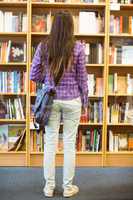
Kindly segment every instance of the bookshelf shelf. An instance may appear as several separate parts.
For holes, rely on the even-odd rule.
[[[22,123],[26,123],[26,120],[22,120],[10,119],[0,119],[0,123],[10,123],[8,124],[13,123],[19,123],[17,124]]]
[[[133,126],[133,124],[129,123],[113,123],[115,124],[111,123],[108,123],[108,126]]]
[[[109,64],[109,67],[133,67],[133,64],[128,65],[130,64]]]
[[[85,34],[75,33],[74,35],[77,37],[105,37],[105,34],[103,33],[96,33],[98,34],[94,33],[90,34]],[[47,36],[50,34],[46,32],[32,32],[31,35],[36,36]]]
[[[83,34],[75,33],[75,36],[80,37],[105,37],[105,34],[103,33],[97,33],[87,34]]]
[[[100,123],[81,123],[78,125],[83,126],[102,126],[104,124]]]
[[[10,7],[14,7],[17,8],[15,7],[19,8],[17,7],[21,8],[22,6],[25,7],[27,6],[28,2],[0,2],[0,7],[7,7],[5,8]]]
[[[67,8],[77,8],[75,9],[80,8],[84,8],[88,9],[89,8],[94,8],[92,9],[96,8],[98,9],[99,7],[99,9],[102,8],[102,9],[106,7],[104,6],[107,4],[103,3],[96,4],[92,3],[47,3],[39,2],[35,2],[33,3],[32,1],[32,6],[34,7],[38,7],[53,8],[60,8],[60,9],[64,8],[62,9]]]
[[[18,152],[12,151],[7,151],[3,152],[5,151],[0,151],[0,154],[18,154],[16,155],[22,154],[26,154],[26,151],[16,151]]]
[[[117,94],[113,93],[115,94],[108,94],[108,96],[115,96],[113,97],[118,96],[129,97],[133,97],[133,94]]]
[[[36,36],[41,36],[39,35],[44,36],[48,36],[49,33],[45,32],[31,32],[31,35]]]
[[[2,32],[1,34],[0,32],[0,36],[14,36],[14,37],[18,36],[22,36],[26,37],[27,35],[27,33],[25,32]]]
[[[0,96],[3,96],[1,95],[6,96],[25,96],[27,94],[25,93],[0,93]]]
[[[90,152],[84,151],[86,152],[79,151],[81,152],[77,151],[76,154],[82,155],[86,155],[91,154],[89,155],[93,154],[91,155],[98,155],[96,154],[101,155],[102,155],[102,152]],[[42,155],[45,153],[41,152],[32,152],[29,154],[36,155]],[[62,155],[65,153],[61,152],[57,152],[56,154],[58,155]]]
[[[89,95],[88,98],[103,98],[103,96],[93,95]]]
[[[126,151],[120,151],[116,152],[106,152],[106,154],[111,155],[117,155],[121,154],[128,155],[132,155],[133,154],[133,150],[132,152]]]
[[[86,64],[86,67],[104,67],[104,64]]]
[[[1,68],[6,67],[7,70],[9,66],[10,67],[12,68],[13,67],[17,68],[15,67],[22,68],[27,66],[27,63],[0,63],[0,68],[3,67]]]
[[[79,151],[81,152],[77,152],[77,154],[82,155],[102,155],[104,153],[100,152],[91,152],[83,151],[85,152]]]
[[[133,34],[128,34],[124,33],[120,34],[117,34],[113,33],[115,34],[110,34],[110,37],[123,37],[121,38],[126,37],[131,37],[132,39],[133,35]]]

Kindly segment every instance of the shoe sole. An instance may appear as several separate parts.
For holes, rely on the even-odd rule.
[[[79,192],[79,190],[70,194],[65,194],[64,192],[63,196],[66,197],[71,197],[75,195]]]
[[[53,197],[53,194],[44,193],[45,197]]]

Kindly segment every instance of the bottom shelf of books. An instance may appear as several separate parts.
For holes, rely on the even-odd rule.
[[[113,126],[109,125],[107,131],[107,146],[105,158],[105,162],[107,166],[133,166],[133,127],[131,123],[130,124],[125,126],[123,122],[123,125],[120,126],[118,125]]]
[[[102,166],[103,164],[102,142],[102,138],[101,127],[96,127],[94,128],[85,128],[84,130],[79,128],[77,136],[76,144],[75,149],[76,147],[76,162],[77,166]],[[31,130],[30,135],[30,165],[33,166],[42,166],[43,164],[43,156],[45,156],[43,153],[44,149],[45,139],[45,135],[43,132],[34,130]],[[63,135],[62,128],[61,126],[59,133],[59,140],[57,149],[56,160],[56,165],[58,166],[62,166],[63,164]]]

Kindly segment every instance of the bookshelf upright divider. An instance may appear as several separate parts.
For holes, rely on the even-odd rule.
[[[31,63],[30,59],[31,55],[30,51],[31,49],[31,31],[30,27],[31,21],[31,7],[30,0],[28,0],[27,4],[28,8],[27,19],[28,17],[28,35],[27,50],[27,60],[28,64],[27,73],[27,99],[28,104],[27,105],[27,135],[26,139],[27,149],[27,155],[26,160],[27,166],[31,167],[30,166],[30,82],[29,78],[30,74],[30,67]]]
[[[109,6],[110,4],[109,0],[106,0],[106,22],[105,20],[106,27],[105,25],[106,32],[105,47],[106,45],[105,52],[105,71],[104,78],[105,86],[104,90],[105,88],[104,92],[105,90],[104,96],[105,94],[105,102],[104,107],[105,105],[104,109],[105,109],[103,120],[104,126],[104,141],[103,146],[104,150],[102,151],[104,151],[103,156],[103,166],[106,166],[106,152],[107,142],[106,144],[107,138],[107,133],[106,135],[107,131],[107,99],[108,83],[107,85],[108,81],[108,60],[109,44],[109,8],[110,10]]]

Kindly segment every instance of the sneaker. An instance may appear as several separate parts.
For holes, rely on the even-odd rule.
[[[79,192],[79,188],[75,185],[73,185],[69,188],[64,189],[63,196],[66,197],[70,197],[78,193]]]
[[[47,197],[53,197],[54,191],[54,189],[49,187],[44,187],[43,191],[46,198]]]

